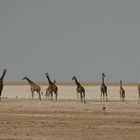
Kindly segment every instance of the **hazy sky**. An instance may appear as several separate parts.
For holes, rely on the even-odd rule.
[[[74,74],[81,81],[100,81],[102,72],[106,73],[106,81],[118,81],[121,79],[124,81],[138,81],[140,78],[140,0],[0,0],[0,74],[6,67],[8,70],[5,80],[21,80],[24,75],[29,76],[32,80],[39,81],[46,81],[44,73],[48,72],[52,79],[67,81],[69,81]]]

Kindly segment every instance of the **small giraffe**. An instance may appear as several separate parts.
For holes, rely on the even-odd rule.
[[[39,100],[41,101],[41,97],[40,90],[41,92],[41,87],[39,86],[28,78],[29,77],[24,77],[23,80],[28,80],[26,81],[30,84],[30,88],[32,95],[32,100],[34,97],[34,92],[36,91],[37,92],[39,96]]]
[[[74,80],[76,85],[77,85],[77,90],[76,88],[77,94],[77,101],[79,97],[79,93],[81,98],[81,102],[82,102],[86,103],[85,98],[85,91],[84,87],[80,86],[82,85],[80,84],[75,76],[73,76],[72,80]],[[84,100],[83,101],[83,99],[84,99]]]
[[[122,86],[122,80],[120,80],[120,101],[123,101],[121,102],[125,101],[125,91]]]
[[[102,73],[102,82],[100,90],[101,88],[101,100],[103,95],[103,102],[104,100],[104,96],[106,96],[106,101],[108,101],[107,94],[107,87],[104,82],[105,75],[106,74]]]
[[[0,102],[1,100],[1,96],[3,88],[3,82],[5,75],[7,71],[8,70],[4,69],[3,73],[0,79]]]
[[[49,84],[48,88],[46,90],[46,97],[51,95],[51,102],[53,98],[53,92],[55,94],[55,98],[57,102],[58,90],[58,86],[57,88],[56,83],[55,79],[54,82],[51,81],[48,73],[45,74],[48,80]]]
[[[140,82],[138,85],[138,89],[139,97],[139,102],[140,100]]]

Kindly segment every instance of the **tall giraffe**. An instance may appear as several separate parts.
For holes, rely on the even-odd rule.
[[[122,86],[122,80],[120,80],[120,101],[123,101],[121,102],[125,101],[125,91]]]
[[[104,81],[105,75],[106,74],[102,73],[102,82],[100,90],[101,88],[101,100],[103,95],[103,102],[104,100],[105,95],[106,97],[106,101],[108,101],[107,94],[107,86],[106,86]]]
[[[86,103],[85,98],[85,91],[84,87],[80,86],[82,85],[80,84],[75,76],[73,76],[72,80],[74,80],[76,85],[77,85],[77,90],[76,88],[77,94],[77,100],[79,98],[79,94],[80,94],[81,102],[82,102]],[[83,99],[84,99],[84,100],[83,101]]]
[[[55,94],[55,98],[57,102],[58,90],[58,86],[57,88],[56,83],[55,79],[54,82],[51,81],[48,73],[45,73],[46,76],[48,80],[49,84],[48,88],[46,90],[46,96],[52,95],[51,96],[51,102],[53,98],[53,92]]]
[[[41,100],[41,96],[40,91],[41,91],[41,87],[39,86],[28,78],[28,77],[25,76],[23,79],[24,80],[28,80],[26,81],[30,84],[30,88],[32,95],[32,100],[34,97],[34,92],[36,91],[37,92],[39,96],[39,100]]]
[[[1,96],[3,88],[3,82],[5,75],[7,71],[8,70],[4,69],[3,73],[0,79],[0,102],[1,100]]]

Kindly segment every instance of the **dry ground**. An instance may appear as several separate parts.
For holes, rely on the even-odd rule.
[[[44,97],[41,102],[37,98],[33,100],[26,98],[18,98],[12,97],[15,89],[12,90],[11,86],[9,90],[5,89],[4,92],[5,96],[0,104],[0,140],[8,140],[30,140],[34,139],[39,140],[74,140],[124,140],[140,140],[140,106],[136,98],[131,98],[131,91],[133,92],[135,90],[128,88],[127,92],[130,91],[129,97],[126,102],[120,103],[118,98],[113,98],[116,92],[111,94],[108,102],[101,102],[99,98],[95,98],[90,95],[88,96],[87,103],[85,104],[76,101],[75,98],[62,98],[65,96],[58,96],[60,97],[58,101],[47,101]],[[96,92],[97,88],[94,89],[88,88],[88,93],[86,94],[91,94],[91,91]],[[102,110],[103,104],[107,107],[105,112]],[[6,98],[11,90],[11,97]],[[132,95],[132,97],[136,97],[136,93]],[[67,91],[67,90],[63,90],[62,94]],[[68,91],[73,92],[70,88]],[[30,97],[30,94],[27,96]],[[109,91],[113,91],[112,89]]]
[[[78,103],[73,100],[59,100],[58,102],[52,101],[54,102],[46,101],[45,99],[42,101],[34,100],[34,101],[27,99],[4,99],[0,105],[0,139],[38,139],[45,140],[49,139],[54,140],[54,139],[61,140],[66,139],[75,140],[79,139],[80,140],[91,139],[100,140],[104,139],[111,140],[134,140],[132,139],[139,140],[140,138],[140,105],[136,102],[128,101],[124,103],[120,103],[116,101],[105,103],[98,102],[92,101],[88,101],[86,104]],[[103,103],[107,107],[105,113],[102,109]]]

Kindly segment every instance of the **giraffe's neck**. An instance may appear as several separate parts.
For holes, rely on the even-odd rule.
[[[26,79],[31,86],[35,85],[35,83],[28,78],[26,78]]]
[[[48,75],[47,74],[47,78],[50,85],[52,85],[53,84]]]
[[[74,79],[77,86],[80,86],[80,83],[77,81],[76,76]]]
[[[122,82],[120,82],[120,88],[122,88]]]
[[[102,84],[104,84],[104,77],[102,75]]]
[[[3,80],[5,76],[6,72],[6,70],[4,70],[2,75],[0,79]]]

